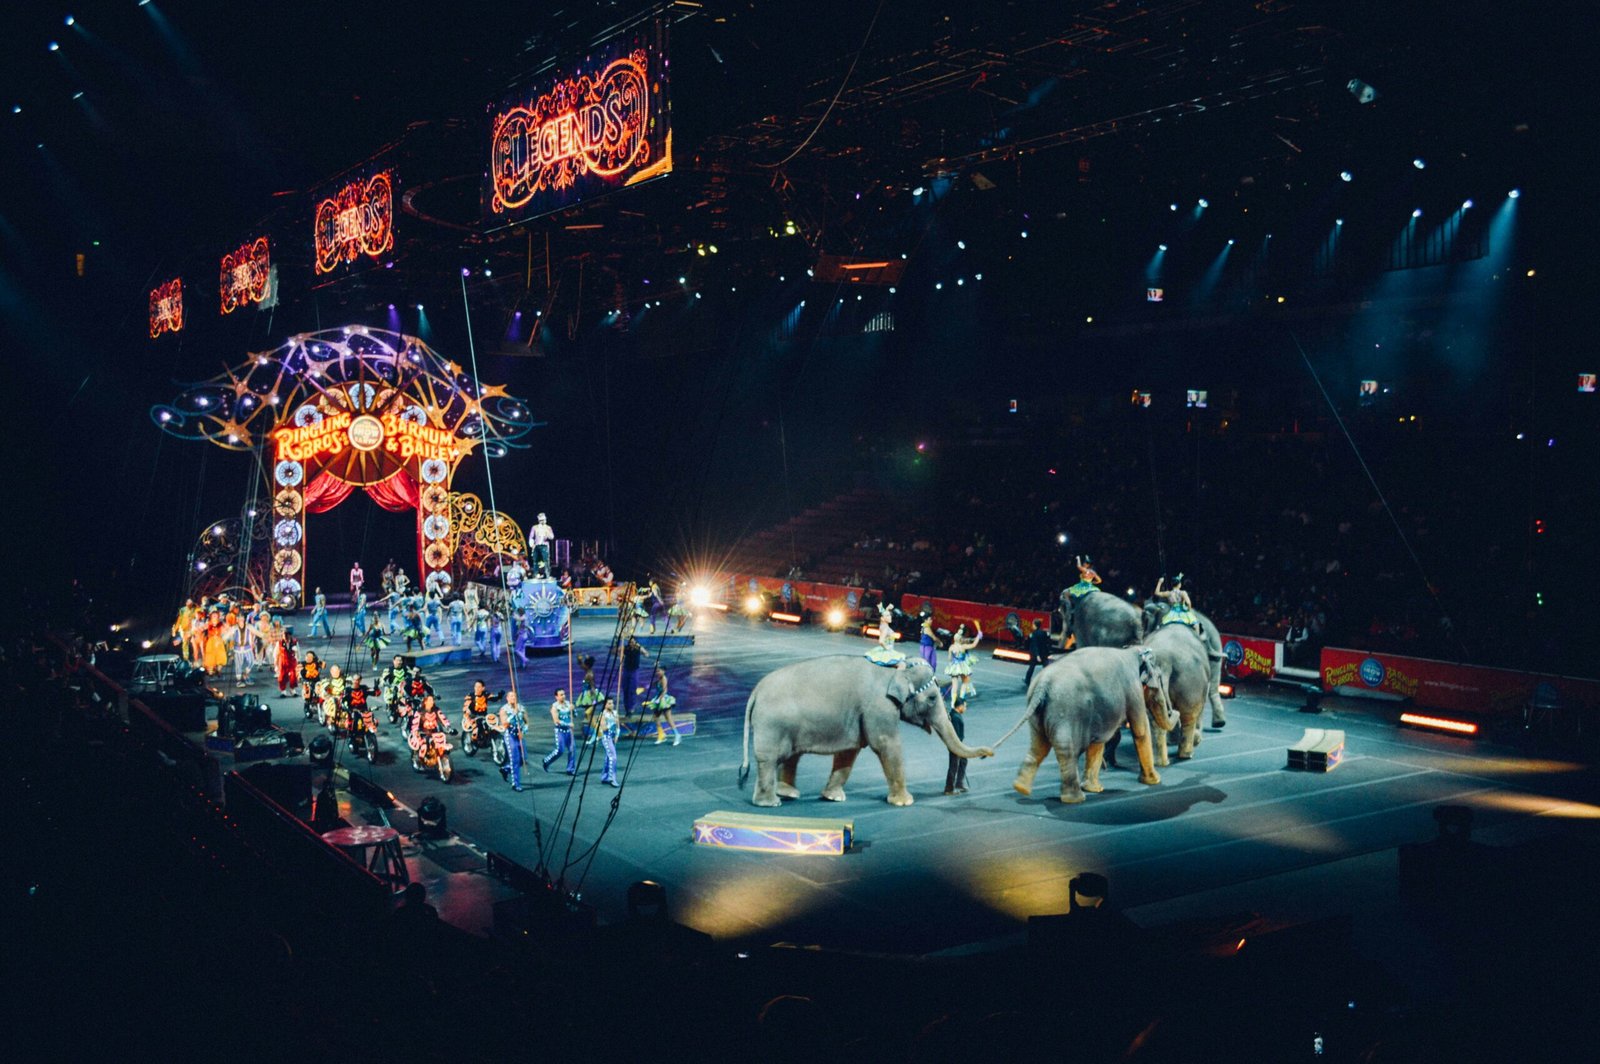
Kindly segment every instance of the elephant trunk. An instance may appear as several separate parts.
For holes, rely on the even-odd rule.
[[[965,759],[993,757],[994,751],[988,747],[969,747],[957,736],[947,713],[942,711],[930,721],[930,727],[946,746],[949,751],[958,757]]]

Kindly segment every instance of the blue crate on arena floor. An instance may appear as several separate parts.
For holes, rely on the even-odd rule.
[[[719,810],[707,814],[693,822],[693,842],[708,847],[792,855],[842,855],[850,848],[853,835],[853,822],[848,820],[775,816],[736,811]]]

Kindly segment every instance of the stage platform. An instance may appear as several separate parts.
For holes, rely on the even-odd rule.
[[[1485,742],[1395,728],[1390,706],[1329,697],[1320,715],[1302,714],[1300,693],[1247,685],[1230,704],[1226,730],[1206,730],[1194,758],[1162,769],[1158,787],[1139,784],[1130,743],[1122,744],[1122,769],[1103,771],[1104,791],[1070,807],[1056,800],[1056,767],[1047,758],[1030,799],[1011,790],[1025,740],[1013,737],[993,760],[971,762],[966,796],[943,796],[947,754],[936,738],[906,726],[901,730],[911,807],[892,808],[876,756],[862,752],[841,805],[818,800],[831,759],[803,757],[796,780],[803,797],[760,810],[749,804],[752,781],[738,783],[743,712],[751,686],[773,667],[826,653],[862,654],[871,645],[858,636],[709,615],[698,618],[693,646],[649,648],[638,682],[657,660],[667,668],[680,711],[696,718],[696,732],[677,746],[639,741],[618,746],[625,785],[620,793],[598,783],[603,754],[599,744],[579,748],[590,779],[540,772],[538,760],[552,744],[548,705],[554,687],[575,687],[567,656],[536,659],[516,676],[533,724],[522,794],[506,786],[486,753],[455,757],[455,777],[448,786],[413,773],[385,721],[379,765],[362,769],[413,809],[431,795],[446,802],[451,829],[530,868],[540,863],[532,820],[538,816],[552,872],[593,843],[617,795],[618,812],[590,868],[575,862],[564,875],[607,920],[625,914],[627,885],[647,877],[665,885],[673,918],[721,938],[756,943],[784,940],[852,949],[921,954],[1022,941],[1027,916],[1066,911],[1068,879],[1085,870],[1109,876],[1113,903],[1141,921],[1160,923],[1254,911],[1286,921],[1343,912],[1371,915],[1394,898],[1395,847],[1435,836],[1432,808],[1445,803],[1469,805],[1477,815],[1474,839],[1492,843],[1600,827],[1594,768],[1558,758],[1535,761]],[[852,846],[843,855],[811,856],[695,846],[693,825],[710,810],[851,822]],[[973,662],[979,697],[965,717],[968,742],[995,742],[1024,712],[1022,671],[980,655]],[[1308,726],[1343,731],[1348,751],[1335,774],[1289,770],[1284,751],[1300,742]],[[441,665],[428,672],[452,713],[475,678],[500,691],[509,683],[505,662]],[[575,625],[575,653],[605,655],[616,625],[585,614]],[[300,729],[298,705],[264,694],[276,720]]]

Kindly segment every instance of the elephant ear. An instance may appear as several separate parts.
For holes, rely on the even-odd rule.
[[[886,687],[885,696],[899,708],[902,708],[911,697],[916,686],[912,679],[914,670],[910,667],[903,665],[892,670]]]

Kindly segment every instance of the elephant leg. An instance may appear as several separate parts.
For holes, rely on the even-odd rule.
[[[1180,714],[1180,742],[1176,756],[1178,760],[1187,760],[1193,756],[1194,747],[1198,744],[1201,713],[1197,711],[1191,714]],[[1160,763],[1164,767],[1167,763],[1164,758]]]
[[[778,762],[778,779],[776,793],[779,798],[800,798],[800,792],[795,784],[795,780],[800,754],[795,754]]]
[[[1050,745],[1034,722],[1030,720],[1030,733],[1031,741],[1029,750],[1024,759],[1013,782],[1014,789],[1022,795],[1031,795],[1033,782],[1040,764],[1050,750]]]
[[[1081,803],[1086,799],[1080,783],[1078,765],[1078,750],[1074,747],[1058,747],[1056,752],[1061,778],[1059,797],[1061,802],[1070,804]]]
[[[776,785],[777,765],[773,759],[758,757],[756,768],[756,785],[752,800],[756,806],[767,807],[776,807],[782,804],[775,790]]]
[[[1098,780],[1105,748],[1105,743],[1092,743],[1087,747],[1083,790],[1092,793],[1099,793],[1103,791],[1103,786]]]
[[[1219,729],[1226,726],[1226,718],[1224,705],[1219,688],[1221,681],[1221,659],[1216,659],[1211,662],[1211,673],[1208,685],[1208,701],[1211,713],[1211,727]]]
[[[1149,731],[1135,732],[1135,743],[1141,768],[1140,782],[1149,785],[1154,785],[1160,783],[1160,777],[1156,772],[1153,764],[1152,743],[1152,737]],[[1165,746],[1165,734],[1160,739],[1161,744]]]
[[[1165,768],[1169,763],[1168,741],[1169,734],[1156,729],[1152,721],[1147,723],[1147,737],[1150,741],[1155,765]],[[1141,753],[1141,763],[1143,766],[1143,754]]]
[[[907,806],[913,803],[914,799],[905,786],[904,770],[902,752],[897,736],[879,740],[873,747],[880,759],[889,785],[887,800],[892,806]]]
[[[845,801],[844,786],[849,776],[860,750],[853,749],[834,754],[833,770],[821,795],[823,799],[831,801]]]

